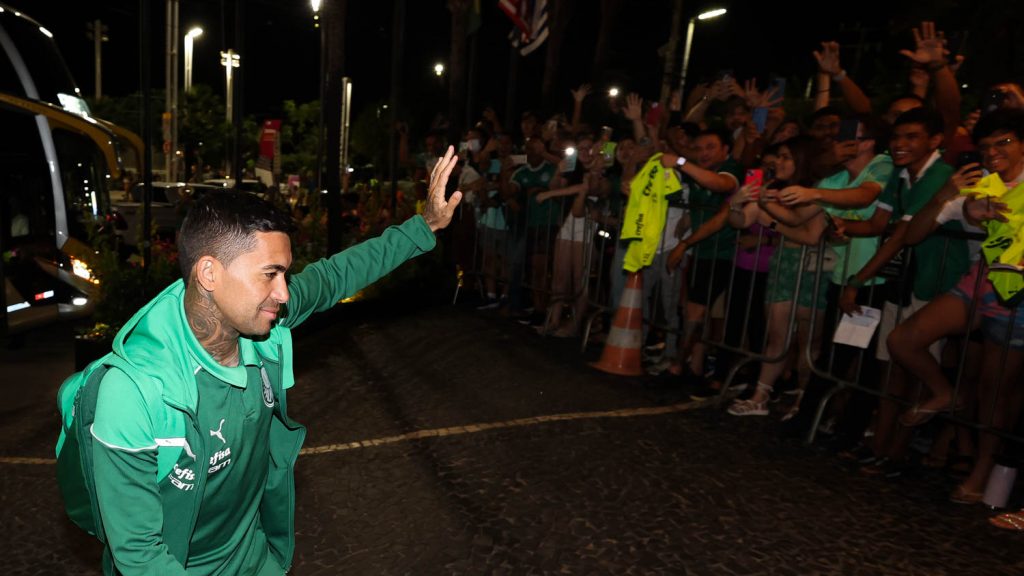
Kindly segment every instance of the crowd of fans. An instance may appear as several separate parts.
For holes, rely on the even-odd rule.
[[[761,417],[780,411],[787,431],[802,435],[814,428],[831,432],[836,452],[867,474],[898,476],[909,468],[914,437],[938,414],[955,416],[936,423],[929,452],[913,463],[958,470],[964,474],[949,499],[962,503],[980,502],[995,458],[1019,446],[957,422],[964,421],[1016,436],[1022,399],[1021,370],[1024,359],[1024,314],[1020,314],[1024,210],[1024,92],[1018,83],[1003,82],[987,87],[981,108],[962,115],[957,69],[963,60],[949,56],[942,33],[927,21],[914,31],[914,45],[905,51],[911,90],[878,108],[841,66],[839,45],[827,41],[813,55],[819,65],[811,113],[802,118],[786,114],[798,108],[780,80],[764,89],[726,74],[694,89],[685,102],[678,92],[660,105],[633,94],[608,99],[604,116],[583,118],[584,102],[593,97],[587,84],[572,91],[573,111],[546,117],[526,111],[517,127],[503,126],[491,110],[460,141],[457,187],[467,195],[452,237],[460,266],[478,276],[483,310],[494,309],[551,337],[588,337],[591,318],[605,319],[616,310],[629,270],[642,274],[647,370],[665,381],[685,384],[696,399],[717,395],[726,383],[744,391],[727,406],[730,415]],[[880,321],[868,349],[833,343],[833,333],[842,315]],[[442,135],[430,133],[421,154],[404,156],[426,174],[445,146]],[[833,393],[838,382],[850,384],[830,402],[821,422],[815,417],[820,401]],[[997,518],[1002,527],[1024,529],[1024,516],[1009,514]],[[781,411],[771,405],[786,396]]]

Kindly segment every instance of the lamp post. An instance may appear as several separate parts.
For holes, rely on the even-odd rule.
[[[320,16],[321,0],[310,0],[311,7],[314,13],[314,27],[320,29],[320,45],[319,104],[320,110],[317,131],[316,185],[318,193],[324,193],[323,172],[325,117],[325,82],[326,78],[325,29],[320,22]]]
[[[695,28],[695,24],[697,20],[703,21],[713,19],[726,13],[727,9],[715,9],[700,14],[690,19],[688,23],[687,34],[685,43],[680,84],[680,94],[682,94],[685,87],[691,49]]]
[[[225,52],[220,52],[221,60],[220,64],[226,68],[226,119],[228,123],[232,123],[233,119],[233,68],[238,68],[240,65],[240,56],[231,49],[229,49]]]
[[[195,39],[203,34],[203,29],[199,27],[194,27],[184,36],[184,89],[186,94],[190,93],[192,84],[193,58],[193,43]]]

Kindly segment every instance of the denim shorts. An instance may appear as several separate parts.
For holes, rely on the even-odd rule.
[[[986,339],[999,343],[1007,343],[1010,348],[1016,350],[1024,350],[1024,306],[1013,309],[1005,307],[1000,301],[994,288],[987,276],[988,268],[979,261],[974,264],[969,271],[949,293],[961,299],[969,309],[975,297],[974,293],[977,286],[977,308],[975,314],[981,318],[980,328]],[[978,277],[979,273],[983,274],[979,284]]]

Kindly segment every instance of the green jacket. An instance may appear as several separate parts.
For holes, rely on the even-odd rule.
[[[118,394],[99,393],[97,411],[117,412],[117,422],[93,426],[93,465],[102,457],[101,451],[116,452],[131,465],[97,466],[91,479],[95,483],[101,528],[105,540],[104,571],[108,574],[182,574],[203,493],[208,461],[217,448],[197,422],[197,377],[219,377],[224,369],[199,345],[187,323],[183,307],[184,283],[178,280],[138,312],[117,335],[111,355],[88,366],[87,372],[110,366],[128,377],[118,379]],[[290,567],[294,548],[294,497],[293,470],[306,430],[287,417],[286,390],[293,385],[291,330],[315,312],[323,311],[383,276],[407,260],[432,249],[436,239],[420,215],[402,225],[389,228],[380,236],[313,264],[288,279],[290,298],[286,310],[265,340],[244,340],[239,344],[259,357],[271,385],[274,406],[269,437],[269,470],[260,509],[261,523],[273,558],[281,567]],[[59,401],[64,415],[75,397],[62,389]],[[63,432],[57,446],[58,455],[64,439]]]

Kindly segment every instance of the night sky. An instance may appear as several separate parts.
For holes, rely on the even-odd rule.
[[[985,55],[985,45],[1012,44],[1021,27],[1022,2],[1002,0],[916,2],[865,0],[857,2],[855,13],[850,3],[760,2],[745,1],[685,2],[687,17],[711,7],[724,6],[731,12],[718,20],[698,24],[691,65],[693,81],[727,67],[739,77],[785,75],[799,87],[815,71],[810,53],[822,39],[836,39],[844,44],[844,63],[858,81],[869,85],[878,60],[897,68],[902,64],[896,50],[913,45],[909,27],[925,16],[935,16],[956,42],[963,36],[959,28],[974,27],[966,52],[979,54],[964,71],[964,76],[984,78],[1002,74],[992,68],[1011,70],[1023,60],[1004,49],[997,58]],[[247,0],[245,6],[245,46],[239,49],[246,72],[245,113],[259,118],[275,116],[283,100],[310,101],[318,98],[319,39],[308,0]],[[30,15],[52,31],[75,80],[86,96],[94,92],[92,43],[86,37],[87,23],[98,17],[108,27],[109,42],[104,44],[104,94],[125,95],[139,90],[138,31],[138,0],[3,0]],[[656,97],[662,67],[657,51],[668,39],[672,4],[671,0],[627,0],[617,23],[608,78],[627,89]],[[431,72],[434,62],[448,60],[450,17],[444,0],[408,0],[403,80],[405,101],[415,103],[417,112],[447,108],[447,86]],[[388,98],[391,55],[391,2],[348,0],[346,71],[354,80],[355,110]],[[196,42],[193,81],[224,92],[223,68],[219,67],[219,52],[228,46],[234,18],[233,3],[214,0],[180,0],[181,34],[197,24],[206,31]],[[481,0],[483,14],[477,71],[479,103],[504,111],[508,65],[507,34],[511,26],[492,0]],[[556,103],[567,111],[572,107],[568,89],[588,79],[600,16],[598,0],[576,0],[574,16],[561,52],[562,62]],[[524,59],[518,87],[517,109],[538,105],[545,47]],[[164,81],[164,2],[152,2],[152,87],[162,88]],[[815,20],[813,25],[795,15],[801,12]],[[995,20],[1004,28],[985,30]],[[864,47],[857,60],[853,46]]]

